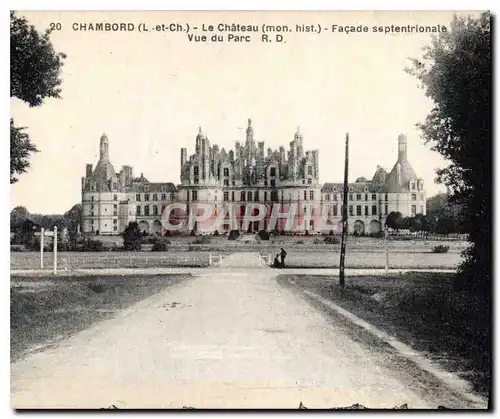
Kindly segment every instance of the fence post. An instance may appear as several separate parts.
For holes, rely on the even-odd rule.
[[[221,265],[222,263],[222,256],[220,253],[219,257],[219,261]]]
[[[57,274],[57,227],[54,227],[53,246],[54,260],[53,267],[53,271],[54,275]]]
[[[209,253],[209,266],[212,266],[212,255],[213,254]]]
[[[272,255],[270,253],[268,256],[268,265],[271,266],[272,262],[271,264],[272,259]]]
[[[43,269],[44,267],[44,236],[45,232],[43,227],[41,228],[40,245],[40,268]]]

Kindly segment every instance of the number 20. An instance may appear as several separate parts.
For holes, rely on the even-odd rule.
[[[50,30],[56,30],[58,31],[62,29],[62,27],[61,23],[50,23]]]

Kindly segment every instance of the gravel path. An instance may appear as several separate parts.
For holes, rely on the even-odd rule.
[[[102,408],[113,405],[119,408],[181,408],[185,406],[197,408],[298,408],[300,402],[310,408],[328,408],[358,403],[373,408],[389,408],[406,404],[411,408],[436,408],[438,404],[449,405],[450,399],[446,392],[434,392],[402,380],[400,372],[390,368],[379,353],[372,351],[369,345],[351,338],[345,331],[345,324],[328,318],[293,291],[279,285],[275,277],[277,272],[258,261],[257,254],[237,253],[225,259],[222,267],[204,270],[204,275],[179,286],[161,292],[61,342],[58,346],[29,356],[11,365],[11,403],[13,408]]]

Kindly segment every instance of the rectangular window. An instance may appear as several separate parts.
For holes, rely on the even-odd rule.
[[[223,195],[223,200],[227,202],[228,200],[229,202],[229,192],[225,191]]]
[[[357,216],[361,216],[362,214],[362,209],[361,205],[357,205],[356,208],[356,214]]]
[[[352,201],[353,199],[353,194],[349,194],[349,201]]]
[[[147,201],[151,200],[150,199],[150,196],[147,192],[144,196],[144,200]]]
[[[368,194],[365,194],[365,201],[368,201]]]
[[[424,214],[424,206],[422,205],[420,205],[420,214]]]
[[[161,200],[164,201],[168,198],[167,197],[166,193],[162,193],[161,196]]]
[[[199,175],[199,167],[197,166],[196,165],[193,169],[193,175],[196,177],[200,176]]]
[[[94,206],[92,203],[91,208],[92,212],[94,210]]]
[[[153,195],[153,201],[158,201],[158,196],[155,192]]]
[[[303,195],[304,193],[304,200],[307,200],[307,191],[304,191]]]
[[[389,214],[388,213],[388,204],[385,204],[385,215]]]
[[[246,195],[244,191],[243,190],[240,194],[240,201],[243,201],[244,203]]]
[[[94,201],[95,197],[93,196],[91,196],[91,201]]]
[[[329,194],[325,194],[325,201],[329,201],[330,199],[330,195]]]
[[[371,197],[372,200],[376,200],[376,194],[372,194]]]
[[[150,214],[150,210],[149,205],[146,205],[144,208],[144,214],[145,216],[149,216]]]
[[[117,194],[114,194],[113,196],[113,200],[116,201],[117,199]]]
[[[338,214],[338,207],[337,205],[333,205],[333,216],[337,216]]]
[[[386,192],[385,197],[385,201],[388,201],[388,195]]]
[[[117,216],[118,214],[118,213],[115,209],[113,212],[113,216]]]
[[[271,177],[275,177],[276,175],[276,169],[275,167],[271,167],[270,170],[270,175]]]
[[[416,205],[412,205],[411,208],[411,216],[414,217],[416,216]]]
[[[313,173],[312,168],[313,170],[312,166],[308,166],[308,175],[311,175],[311,177]]]
[[[157,216],[158,214],[158,206],[156,205],[151,206],[153,207],[153,216]]]
[[[310,179],[308,179],[308,184],[312,184],[312,180]]]
[[[229,186],[229,180],[228,179],[224,179],[224,186]]]
[[[139,216],[141,215],[141,206],[137,206],[136,211],[136,215]]]
[[[193,201],[197,201],[198,200],[198,196],[197,192],[199,191],[193,190],[192,193],[192,199]]]
[[[356,196],[356,200],[360,201],[362,198],[361,194],[357,194]]]
[[[415,194],[411,194],[411,199],[412,201],[416,201],[417,197],[417,195]]]
[[[229,168],[224,168],[223,171],[223,173],[225,177],[229,176]]]
[[[270,186],[274,188],[275,186],[276,188],[276,183],[275,179],[272,179],[270,182]]]
[[[167,205],[163,204],[161,206],[161,213],[163,214],[166,208],[166,206]]]
[[[377,215],[377,205],[372,205],[372,215]]]
[[[314,200],[314,191],[309,191],[309,194],[310,200]]]
[[[367,206],[365,206],[365,216],[368,216],[369,214],[369,207]]]
[[[113,219],[113,224],[115,224],[116,225],[118,221],[117,219]]]
[[[267,191],[264,191],[264,202],[267,202]]]
[[[117,231],[117,227],[116,224],[113,228],[113,231]]]
[[[337,194],[333,194],[333,200],[336,201],[337,201]]]
[[[354,212],[353,205],[349,205],[349,215],[352,216],[354,215]]]
[[[141,194],[136,194],[136,201],[141,201]]]

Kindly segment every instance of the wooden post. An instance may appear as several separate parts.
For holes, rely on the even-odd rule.
[[[53,264],[53,271],[54,275],[57,274],[57,227],[54,227],[53,246],[54,261]]]
[[[43,269],[44,267],[44,236],[45,232],[43,227],[41,228],[40,245],[40,268]]]
[[[209,253],[209,266],[212,266],[212,255],[213,254]]]
[[[389,268],[389,260],[388,241],[388,228],[389,227],[385,226],[384,231],[384,236],[385,254],[385,271],[387,275]]]
[[[220,253],[219,258],[220,265],[222,262],[222,256]]]
[[[271,266],[272,262],[272,256],[273,255],[269,254],[268,259],[268,265]]]
[[[344,183],[343,197],[342,216],[342,231],[341,250],[340,259],[339,280],[339,284],[344,291],[345,285],[345,260],[346,244],[348,225],[348,210],[347,212],[348,204],[348,154],[349,138],[349,134],[346,134],[345,147],[345,160]]]

